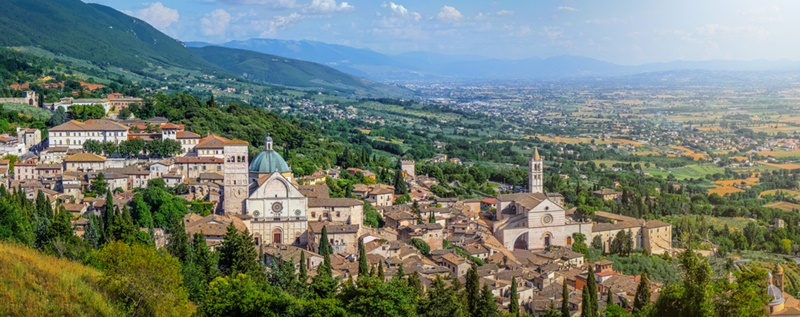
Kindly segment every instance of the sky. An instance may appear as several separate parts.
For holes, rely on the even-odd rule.
[[[800,27],[800,1],[696,0],[645,1],[593,0],[516,0],[502,1],[480,0],[397,0],[384,2],[380,0],[168,0],[157,2],[141,2],[137,0],[91,0],[142,19],[168,35],[184,41],[200,41],[216,43],[253,38],[269,38],[289,40],[312,40],[369,49],[388,54],[423,51],[452,55],[476,55],[502,59],[517,59],[566,55],[580,55],[626,65],[679,60],[799,60],[800,44],[797,31]]]

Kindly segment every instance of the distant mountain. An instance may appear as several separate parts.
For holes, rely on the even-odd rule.
[[[329,66],[350,74],[381,81],[391,81],[428,80],[432,81],[453,80],[509,80],[554,79],[630,75],[643,73],[691,70],[730,71],[759,71],[782,70],[788,68],[800,68],[800,63],[787,61],[678,61],[663,63],[653,63],[636,66],[620,65],[586,57],[568,55],[545,58],[532,58],[516,60],[493,59],[472,55],[452,55],[427,52],[412,52],[395,55],[382,54],[370,50],[312,41],[295,41],[268,39],[250,39],[243,41],[236,41],[220,44],[222,46],[249,50],[311,61]],[[192,43],[191,45],[206,46],[206,43]]]
[[[341,94],[350,95],[376,97],[410,97],[413,93],[403,88],[377,83],[345,73],[326,66],[310,62],[245,50],[213,46],[189,48],[190,50],[207,61],[219,66],[228,71],[254,81],[297,88],[331,91]]]
[[[419,70],[417,66],[405,63],[399,59],[369,50],[350,47],[342,45],[329,44],[321,42],[303,40],[299,41],[267,39],[251,39],[242,41],[233,41],[217,45],[224,47],[241,49],[319,63],[353,75],[378,80],[397,76],[404,77]],[[211,44],[199,42],[188,42],[187,47],[197,47],[208,46]]]
[[[145,22],[100,4],[87,4],[77,0],[0,0],[0,46],[35,46],[59,54],[90,61],[100,65],[111,65],[131,69],[142,69],[151,64],[157,66],[177,66],[190,69],[215,69],[215,66],[192,54],[178,41],[160,32]]]

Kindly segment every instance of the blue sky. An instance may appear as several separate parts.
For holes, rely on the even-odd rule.
[[[800,53],[798,34],[800,27],[800,1],[752,1],[742,0],[708,1],[699,0],[641,1],[596,0],[588,1],[523,0],[509,1],[465,0],[459,1],[433,0],[398,0],[394,1],[362,0],[164,0],[158,2],[141,2],[137,0],[92,0],[143,19],[169,35],[185,41],[203,41],[215,43],[252,38],[272,38],[292,40],[314,40],[363,48],[389,54],[420,51],[510,59],[553,56],[566,54],[586,56],[622,64],[634,64],[680,60],[724,60],[784,59],[797,60]]]

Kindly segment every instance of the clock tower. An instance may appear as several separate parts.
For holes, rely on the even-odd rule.
[[[244,211],[244,203],[249,194],[248,167],[248,142],[240,140],[231,140],[224,143],[223,147],[224,157],[223,171],[224,175],[223,210],[224,214],[242,214]]]

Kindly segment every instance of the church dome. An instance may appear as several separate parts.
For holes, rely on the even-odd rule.
[[[769,304],[770,306],[774,306],[782,304],[786,301],[785,300],[780,289],[777,287],[771,284],[770,283],[767,287],[767,295],[772,298]]]
[[[267,174],[275,172],[283,173],[284,172],[291,172],[291,171],[286,162],[278,153],[273,150],[265,150],[258,154],[252,162],[249,169],[250,172],[255,173]]]
[[[265,151],[263,151],[256,156],[250,165],[249,172],[263,174],[269,174],[275,172],[283,173],[286,172],[291,172],[291,170],[286,162],[282,157],[282,156],[275,151],[272,146],[273,142],[272,138],[268,135],[265,139]]]

